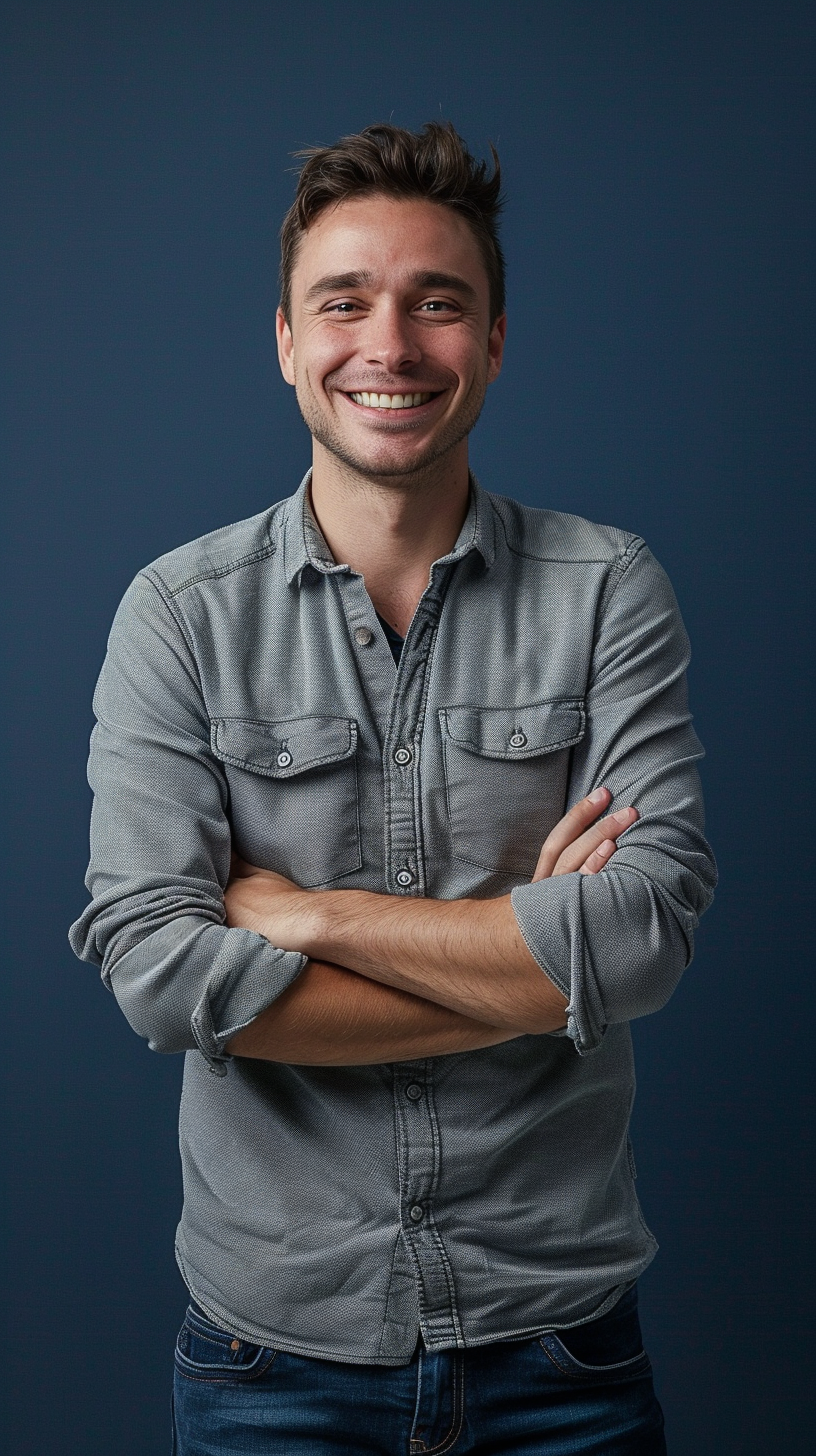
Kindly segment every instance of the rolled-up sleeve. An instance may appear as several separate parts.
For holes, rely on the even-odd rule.
[[[659,1009],[670,996],[693,953],[693,938],[699,917],[710,902],[717,879],[713,857],[704,835],[701,786],[696,764],[703,751],[690,723],[685,676],[689,655],[687,635],[668,578],[645,546],[638,541],[618,566],[599,610],[590,683],[586,700],[586,733],[574,752],[570,781],[569,804],[603,784],[613,792],[615,808],[633,804],[641,817],[621,839],[610,866],[592,877],[575,873],[515,888],[511,899],[519,926],[531,953],[568,1000],[567,1031],[581,1054],[598,1047],[607,1025],[627,1021]]]
[[[306,963],[305,955],[279,950],[253,931],[226,927],[223,893],[229,874],[231,850],[227,787],[223,771],[210,749],[210,723],[193,653],[181,619],[159,583],[142,573],[127,592],[115,619],[94,700],[97,723],[91,739],[89,779],[94,795],[91,828],[91,859],[86,881],[93,900],[69,933],[75,954],[97,965],[133,1028],[157,1051],[173,1052],[198,1048],[216,1073],[226,1071],[226,1042],[289,986]]]

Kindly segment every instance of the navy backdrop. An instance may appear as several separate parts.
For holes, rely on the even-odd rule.
[[[383,118],[411,126],[449,116],[477,152],[497,142],[506,174],[510,325],[507,363],[473,439],[474,464],[485,486],[643,533],[673,578],[695,647],[691,684],[722,889],[701,931],[696,961],[668,1009],[635,1029],[640,1071],[635,1130],[642,1202],[663,1250],[642,1283],[644,1319],[675,1456],[810,1451],[808,1107],[812,1102],[813,957],[804,919],[811,837],[807,548],[814,448],[805,406],[812,384],[811,27],[804,4],[567,0],[482,7],[456,0],[383,6],[241,0],[151,3],[12,0],[4,8],[6,188],[11,226],[2,254],[10,368],[5,436],[5,609],[12,686],[7,700],[5,1053],[13,1211],[3,1306],[11,1407],[3,1431],[14,1456],[148,1456],[168,1450],[168,1380],[184,1296],[171,1251],[181,1191],[174,1134],[181,1059],[152,1056],[130,1031],[92,969],[72,961],[65,929],[83,906],[89,800],[84,773],[92,691],[114,607],[137,568],[171,547],[292,492],[308,462],[308,438],[273,358],[277,225],[292,196],[291,151]]]

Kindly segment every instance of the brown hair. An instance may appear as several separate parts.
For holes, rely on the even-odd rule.
[[[324,209],[347,199],[379,193],[400,198],[423,198],[443,205],[461,214],[470,226],[480,249],[489,280],[491,323],[505,310],[505,266],[498,235],[498,217],[502,206],[500,168],[496,149],[491,145],[493,169],[489,176],[487,162],[477,162],[451,123],[431,121],[418,134],[386,123],[375,124],[328,147],[309,147],[294,154],[305,159],[299,176],[295,199],[282,224],[280,282],[282,313],[290,321],[292,274],[303,234]]]

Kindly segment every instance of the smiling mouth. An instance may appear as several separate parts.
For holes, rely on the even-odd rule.
[[[384,393],[364,392],[349,392],[347,397],[357,404],[370,408],[385,410],[401,410],[413,408],[426,404],[436,397],[441,392],[421,392],[388,394]]]

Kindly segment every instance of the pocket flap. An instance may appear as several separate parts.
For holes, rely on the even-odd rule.
[[[573,745],[582,739],[585,729],[584,703],[579,699],[561,699],[503,709],[458,706],[440,710],[440,720],[443,730],[454,743],[467,750],[489,758],[515,760],[533,757]]]
[[[272,722],[234,718],[215,719],[211,723],[211,744],[214,754],[223,762],[257,773],[278,779],[290,778],[306,770],[352,757],[357,750],[357,723],[353,720],[334,717],[312,716]]]

